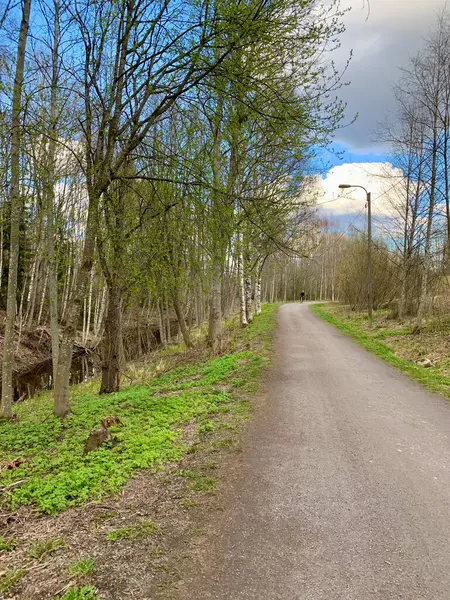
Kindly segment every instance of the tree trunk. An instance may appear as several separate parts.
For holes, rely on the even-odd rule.
[[[174,308],[177,318],[180,330],[185,344],[187,348],[192,348],[194,344],[192,342],[189,331],[187,327],[177,290],[174,290],[172,293],[173,304]]]
[[[446,256],[446,271],[450,261],[449,257],[450,249],[450,190],[449,175],[448,152],[449,128],[448,108],[447,106],[444,124],[444,146],[443,150],[444,172],[444,191],[446,211],[447,229]]]
[[[1,289],[2,284],[3,268],[3,256],[4,248],[3,250],[4,242],[4,225],[3,218],[4,220],[3,210],[0,214],[0,291]]]
[[[259,275],[255,282],[255,314],[260,316],[261,312],[261,275]]]
[[[39,326],[41,322],[42,315],[45,302],[45,298],[48,282],[48,268],[46,268],[41,296],[39,303],[39,311],[38,315],[37,324]]]
[[[107,314],[105,324],[105,332],[103,341],[102,358],[102,378],[100,390],[100,394],[107,394],[119,391],[120,385],[121,342],[122,338],[121,311],[119,292],[114,283],[108,287],[109,298]]]
[[[252,280],[251,275],[247,272],[245,279],[245,304],[246,318],[249,325],[253,321],[252,306]]]
[[[11,210],[9,271],[7,297],[7,309],[3,347],[2,378],[2,394],[0,410],[0,416],[9,419],[12,415],[13,386],[12,380],[14,353],[14,331],[17,306],[17,291],[20,227],[20,223],[22,211],[22,201],[20,193],[20,162],[21,132],[21,106],[24,72],[25,55],[29,23],[31,0],[24,0],[17,52],[17,60],[13,94],[11,130],[11,158],[10,169],[11,173],[10,188]]]
[[[54,239],[54,227],[48,225],[47,238],[47,251],[49,264],[48,267],[48,286],[49,302],[50,324],[51,333],[52,355],[53,377],[53,385],[57,375],[57,370],[59,351],[59,334],[58,311],[58,293],[57,286],[56,263]],[[53,224],[53,211],[49,211],[48,216],[49,224]]]
[[[27,298],[27,307],[25,319],[27,321],[26,325],[27,329],[31,329],[33,321],[35,309],[35,305],[37,290],[37,286],[39,271],[39,248],[36,248],[33,263],[30,279],[30,283],[29,290]]]
[[[221,307],[222,293],[222,263],[216,259],[213,270],[212,278],[211,282],[210,299],[209,324],[208,331],[208,344],[215,350],[220,349],[221,345],[222,323]]]
[[[170,316],[169,311],[169,304],[167,294],[165,291],[164,298],[164,312],[166,332],[166,338],[167,344],[170,344],[172,335],[171,328]]]
[[[244,262],[243,255],[241,251],[239,251],[238,260],[239,286],[240,310],[240,322],[242,327],[246,327],[248,326],[246,306],[245,286],[244,269]]]
[[[428,210],[426,232],[421,289],[417,314],[413,330],[414,333],[420,333],[422,326],[422,322],[425,311],[428,291],[428,279],[430,266],[432,226],[433,221],[437,176],[438,129],[437,124],[437,102],[436,104],[433,125],[433,145],[432,154],[431,177],[429,192],[429,205]]]
[[[90,279],[89,293],[88,298],[86,310],[86,315],[85,326],[83,336],[83,342],[86,346],[90,331],[91,319],[92,307],[93,285],[95,274],[94,268],[92,269]]]
[[[202,291],[199,285],[197,288],[195,299],[196,297],[196,327],[201,328],[203,322],[202,303]]]
[[[70,413],[69,390],[71,364],[73,351],[73,338],[67,334],[67,331],[62,340],[58,355],[58,362],[56,368],[56,375],[54,383],[54,413],[58,418],[64,418]]]
[[[73,348],[77,327],[78,320],[80,316],[83,299],[86,293],[90,274],[92,269],[94,258],[98,206],[99,198],[97,194],[90,192],[88,212],[83,250],[82,263],[78,271],[70,306],[66,322],[62,332],[62,340],[59,352],[57,374],[54,392],[54,412],[57,417],[64,418],[70,412],[69,395],[69,385]]]
[[[254,293],[255,311],[255,315],[260,315],[262,311],[262,294],[263,288],[262,279],[262,275],[265,259],[263,260],[257,260],[255,267],[255,278]]]
[[[157,309],[159,322],[160,338],[160,342],[163,348],[167,348],[166,334],[164,318],[164,312],[162,302],[159,298],[157,304]]]
[[[99,307],[98,310],[97,317],[95,321],[94,330],[94,334],[97,339],[100,334],[101,330],[105,311],[106,303],[106,288],[107,287],[103,286],[98,298]]]
[[[23,310],[24,300],[26,285],[27,282],[25,277],[25,279],[22,290],[19,307],[18,316],[19,329],[18,336],[16,344],[16,351],[18,351],[20,345],[23,323]]]
[[[405,221],[403,236],[403,251],[401,271],[400,276],[401,280],[400,287],[400,296],[398,306],[398,315],[399,319],[403,319],[405,313],[407,288],[407,279],[409,262],[408,258],[408,229],[409,207],[409,198],[410,176],[408,172],[408,179],[406,191]]]
[[[66,275],[64,282],[62,294],[62,301],[61,303],[62,307],[60,317],[61,322],[66,320],[66,314],[68,305],[68,301],[70,294],[71,285],[72,267],[72,262],[69,262]]]

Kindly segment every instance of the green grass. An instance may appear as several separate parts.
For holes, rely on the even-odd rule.
[[[69,572],[73,575],[81,576],[82,577],[86,576],[91,575],[95,572],[95,560],[89,557],[85,557],[80,559],[71,565],[69,567]]]
[[[93,586],[83,586],[81,587],[75,587],[66,592],[63,596],[59,596],[56,600],[97,600],[98,597]]]
[[[408,335],[403,328],[400,335],[396,329],[394,334],[393,330],[385,331],[381,334],[374,332],[372,334],[362,330],[357,321],[344,321],[338,318],[328,310],[326,305],[311,305],[309,309],[323,320],[329,323],[351,338],[360,346],[384,360],[400,371],[429,389],[450,398],[450,378],[441,374],[437,368],[425,368],[418,365],[411,361],[403,359],[398,356],[389,348],[378,339],[385,337],[401,335]]]
[[[4,571],[0,576],[0,594],[8,592],[18,583],[27,572],[25,568],[9,568]]]
[[[110,531],[106,536],[106,539],[113,542],[121,540],[133,540],[142,539],[160,533],[160,527],[153,521],[149,520],[145,520],[138,524]]]
[[[405,336],[411,335],[411,328],[407,327],[407,328],[403,327],[403,328],[379,331],[372,336],[376,339],[379,339],[392,337]]]
[[[233,446],[234,442],[234,440],[230,438],[219,440],[218,440],[212,443],[213,448],[217,450],[225,448],[229,448]]]
[[[35,542],[31,548],[27,551],[27,555],[30,559],[35,560],[42,561],[58,549],[64,546],[64,542],[62,538],[55,539],[49,539],[44,542]]]
[[[177,473],[180,477],[185,477],[191,480],[191,486],[193,491],[200,492],[205,492],[212,493],[215,488],[217,483],[217,479],[213,477],[208,477],[196,471],[188,470],[184,469],[180,469]]]
[[[0,554],[3,553],[7,553],[12,551],[16,548],[17,544],[17,542],[14,538],[4,539],[1,535],[0,538]]]
[[[181,500],[180,500],[179,504],[185,508],[195,508],[198,506],[198,502],[196,500],[189,498],[185,498]]]
[[[128,387],[117,393],[101,396],[97,394],[98,382],[94,381],[71,388],[71,404],[73,413],[63,423],[52,415],[52,399],[50,393],[44,393],[15,406],[19,423],[0,422],[0,465],[19,457],[27,458],[26,462],[14,469],[4,470],[0,475],[0,487],[21,481],[20,485],[3,494],[2,502],[8,508],[13,509],[21,505],[33,505],[41,512],[53,515],[70,507],[81,505],[88,501],[99,501],[103,496],[117,494],[134,474],[141,469],[159,469],[180,459],[186,452],[195,451],[195,442],[183,442],[183,426],[196,421],[199,432],[206,433],[214,428],[214,415],[230,412],[242,420],[248,417],[251,407],[248,397],[258,389],[262,369],[268,362],[268,353],[276,325],[276,305],[265,305],[263,311],[247,329],[240,331],[235,322],[226,325],[232,339],[228,354],[204,362],[178,367],[145,383]],[[110,414],[120,418],[125,426],[111,429],[113,441],[88,454],[84,455],[84,443],[91,429],[98,426],[101,418]]]
[[[209,419],[205,421],[205,422],[198,426],[197,432],[200,433],[204,433],[211,432],[215,430],[215,426],[213,422]]]

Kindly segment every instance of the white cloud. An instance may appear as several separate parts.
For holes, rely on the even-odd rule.
[[[363,189],[355,188],[343,190],[339,189],[339,184],[361,185],[371,193],[373,214],[380,216],[392,216],[395,212],[394,206],[400,202],[405,190],[404,178],[401,170],[393,167],[390,163],[348,163],[336,166],[329,170],[324,179],[318,179],[317,183],[319,191],[318,204],[322,213],[331,216],[354,214],[364,210],[366,203],[366,196]]]

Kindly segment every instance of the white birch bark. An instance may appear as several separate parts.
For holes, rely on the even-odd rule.
[[[245,278],[245,302],[246,318],[249,325],[253,321],[252,302],[252,280],[251,276],[248,272]]]
[[[247,316],[246,301],[245,287],[244,272],[244,262],[243,255],[241,251],[239,251],[238,262],[239,284],[240,311],[240,320],[242,328],[248,326]],[[240,239],[240,244],[242,243],[242,239]]]
[[[261,312],[261,276],[259,275],[255,282],[255,314],[260,316]]]
[[[49,273],[48,267],[45,271],[45,275],[43,287],[41,296],[39,304],[39,313],[38,315],[37,324],[40,325],[42,317],[43,309],[45,302],[45,296],[47,288],[48,282],[48,271]]]

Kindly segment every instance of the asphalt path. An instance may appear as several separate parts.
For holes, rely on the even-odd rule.
[[[267,401],[252,423],[241,459],[240,475],[232,486],[210,548],[179,588],[183,600],[227,599],[278,600],[450,600],[450,404],[445,399],[426,390],[353,343],[350,339],[313,315],[306,304],[293,304],[280,307],[276,356],[268,385]]]

